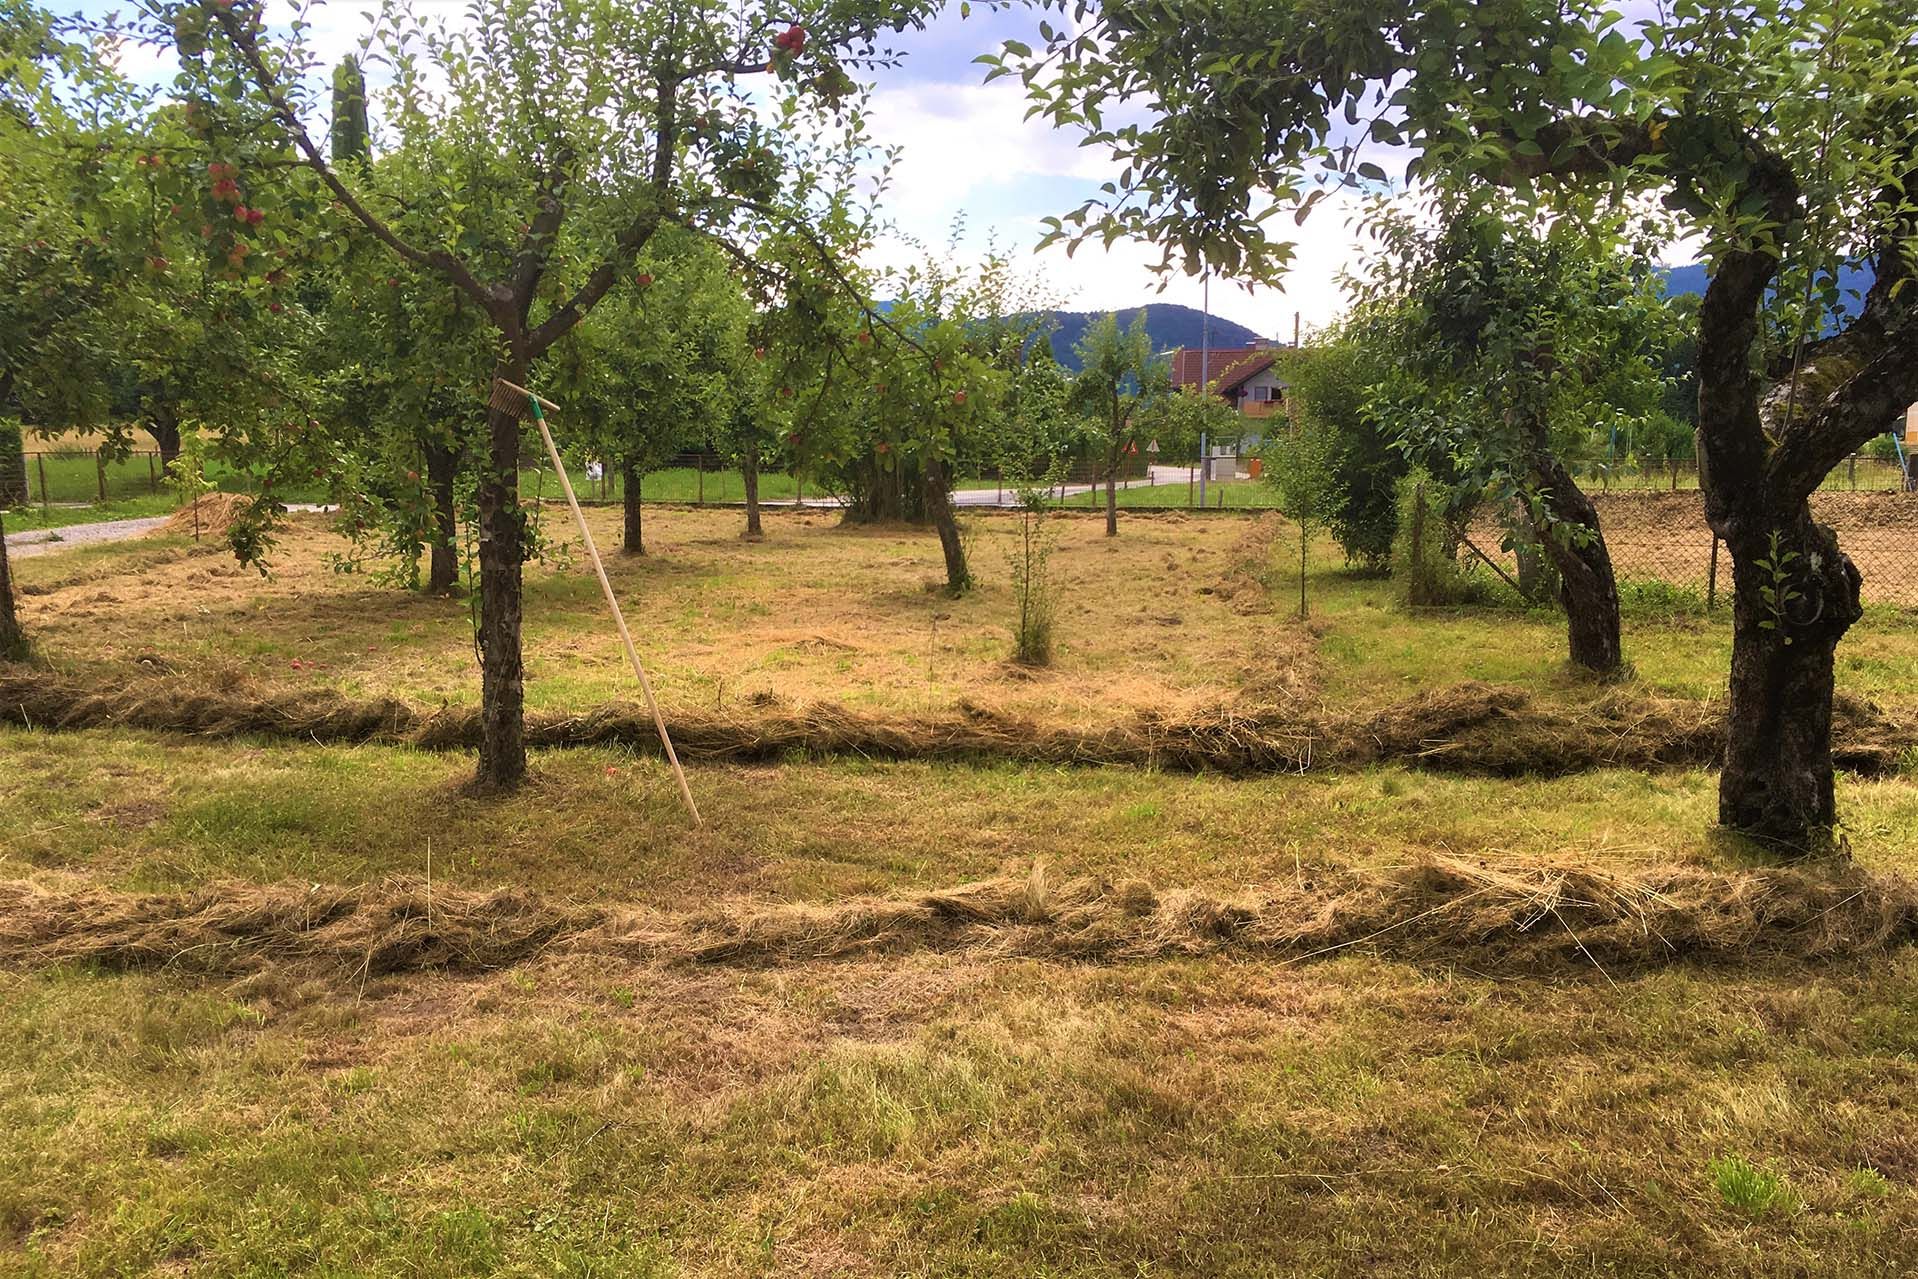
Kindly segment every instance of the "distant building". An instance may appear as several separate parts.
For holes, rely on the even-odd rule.
[[[1275,361],[1282,348],[1267,340],[1240,347],[1182,348],[1172,351],[1171,374],[1174,386],[1198,390],[1208,387],[1247,418],[1265,418],[1285,411],[1285,394],[1289,384],[1275,373]]]

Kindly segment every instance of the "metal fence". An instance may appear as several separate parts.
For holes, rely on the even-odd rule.
[[[1581,487],[1592,493],[1655,490],[1674,492],[1698,489],[1698,472],[1695,457],[1669,460],[1609,459],[1570,460],[1566,463]],[[1820,488],[1825,491],[1906,491],[1918,486],[1918,469],[1907,469],[1909,464],[1897,458],[1855,454],[1845,459],[1827,475]]]
[[[166,475],[157,450],[137,450],[111,461],[92,449],[55,449],[24,452],[20,469],[14,473],[17,483],[5,485],[0,495],[9,505],[81,505],[107,502],[160,491]]]
[[[1614,567],[1621,581],[1650,580],[1690,589],[1728,602],[1731,591],[1731,562],[1705,521],[1702,494],[1681,491],[1599,491],[1591,494]],[[1864,602],[1918,608],[1918,492],[1861,489],[1818,492],[1810,499],[1814,517],[1833,528],[1843,551],[1856,563],[1862,575]],[[1517,575],[1516,555],[1499,547],[1503,534],[1493,513],[1480,513],[1468,531],[1471,553],[1482,553],[1505,571]]]

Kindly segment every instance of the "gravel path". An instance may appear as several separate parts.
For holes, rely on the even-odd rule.
[[[124,540],[140,536],[165,524],[169,516],[160,516],[77,524],[55,529],[31,530],[5,534],[9,558],[24,558],[81,545]],[[325,512],[333,510],[331,506],[295,502],[287,507],[288,512]]]
[[[33,530],[6,534],[7,549],[10,558],[23,558],[86,544],[123,540],[141,535],[164,524],[168,517],[163,516],[77,524],[54,529]]]

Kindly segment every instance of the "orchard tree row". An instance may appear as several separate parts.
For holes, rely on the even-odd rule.
[[[537,455],[516,412],[488,405],[496,378],[534,387],[561,406],[555,425],[569,454],[604,461],[625,480],[625,550],[643,552],[643,475],[683,448],[715,448],[735,459],[745,477],[747,537],[760,536],[756,475],[769,462],[849,497],[849,519],[919,519],[936,529],[953,591],[972,581],[950,497],[957,473],[978,466],[1035,476],[1065,452],[1095,453],[1110,479],[1124,456],[1204,410],[1174,398],[1143,337],[1106,322],[1086,339],[1087,374],[1067,379],[1038,328],[1040,307],[1003,256],[873,277],[858,264],[876,238],[891,155],[874,148],[852,72],[890,61],[880,36],[923,22],[928,6],[838,1],[756,9],[685,0],[627,11],[575,0],[480,0],[457,26],[423,21],[398,2],[379,10],[357,56],[323,66],[301,21],[272,29],[255,0],[150,0],[132,26],[90,26],[3,0],[6,99],[0,115],[5,267],[0,410],[43,432],[92,428],[123,454],[144,430],[173,468],[212,459],[251,478],[254,497],[228,533],[242,561],[265,566],[289,493],[324,492],[356,548],[339,567],[373,566],[400,585],[474,590],[485,721],[478,784],[510,788],[522,775],[521,573],[539,537],[518,492],[523,461]],[[136,83],[115,69],[132,44],[154,48],[178,68],[166,84]],[[20,646],[9,590],[0,589],[8,646]]]

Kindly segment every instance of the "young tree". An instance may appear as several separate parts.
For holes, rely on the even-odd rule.
[[[1791,850],[1810,850],[1828,841],[1836,819],[1830,740],[1835,645],[1860,614],[1858,571],[1806,500],[1827,472],[1918,397],[1918,121],[1918,12],[1905,0],[1678,0],[1627,35],[1616,11],[1593,0],[1551,6],[1357,5],[1329,19],[1319,4],[1173,3],[1101,8],[1036,50],[1010,46],[992,74],[1025,74],[1039,110],[1060,124],[1085,128],[1126,167],[1127,181],[1055,224],[1060,238],[1141,234],[1165,246],[1167,263],[1265,275],[1285,266],[1292,248],[1267,238],[1264,212],[1273,205],[1302,217],[1327,193],[1317,174],[1354,184],[1386,182],[1384,170],[1360,151],[1366,141],[1414,148],[1406,176],[1468,191],[1499,183],[1549,209],[1592,189],[1665,201],[1712,268],[1698,315],[1699,432],[1707,518],[1730,550],[1738,588],[1720,822]],[[1874,264],[1874,282],[1858,308],[1844,309],[1838,267],[1861,258]],[[1147,125],[1103,126],[1101,109],[1122,99],[1149,114]]]
[[[1308,556],[1312,534],[1323,527],[1336,506],[1338,490],[1334,465],[1336,440],[1331,433],[1307,423],[1289,422],[1261,448],[1266,480],[1277,493],[1279,510],[1296,524],[1298,535],[1299,604],[1297,613],[1301,621],[1308,616]]]
[[[255,0],[147,0],[146,13],[180,48],[185,79],[264,136],[283,138],[346,215],[396,257],[396,268],[433,276],[462,293],[486,317],[495,347],[493,377],[527,386],[536,364],[623,280],[660,227],[674,222],[736,249],[769,227],[805,226],[820,186],[823,160],[865,150],[862,113],[842,106],[852,87],[844,67],[872,59],[879,31],[921,22],[930,7],[914,0],[879,6],[830,0],[795,11],[757,5],[741,12],[706,0],[674,0],[632,8],[572,0],[475,0],[460,27],[423,23],[397,1],[382,8],[369,38],[370,52],[392,65],[396,80],[374,103],[405,150],[432,160],[406,169],[418,185],[400,191],[331,158],[308,132],[313,60],[298,23],[284,41],[270,34]],[[527,536],[516,489],[523,434],[517,405],[490,409],[476,491],[481,604],[482,736],[477,784],[489,791],[516,786],[524,775],[521,575]],[[740,80],[765,75],[779,127],[765,127]],[[408,208],[427,211],[432,228],[411,232],[397,217]]]
[[[1410,465],[1391,426],[1373,411],[1374,388],[1387,380],[1391,372],[1383,335],[1375,329],[1362,308],[1285,359],[1282,370],[1287,381],[1286,408],[1288,419],[1301,430],[1314,431],[1326,439],[1334,490],[1326,524],[1351,565],[1376,572],[1387,568],[1397,527],[1396,487]]]
[[[643,555],[643,476],[682,449],[705,442],[736,409],[747,355],[743,345],[751,311],[725,256],[684,229],[668,228],[655,238],[636,265],[635,288],[611,299],[554,352],[551,385],[570,438],[615,468],[622,484],[623,551]]]
[[[1082,366],[1073,384],[1072,403],[1093,425],[1105,488],[1106,536],[1118,535],[1116,483],[1120,465],[1153,438],[1147,421],[1172,391],[1165,363],[1154,358],[1143,308],[1131,326],[1122,330],[1112,312],[1089,325],[1075,348]]]

